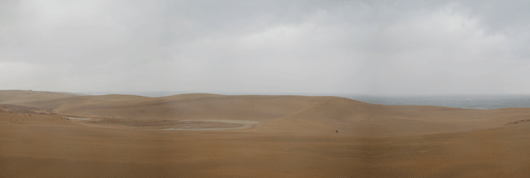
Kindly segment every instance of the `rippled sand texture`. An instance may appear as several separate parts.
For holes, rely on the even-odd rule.
[[[530,172],[530,109],[518,108],[487,110],[462,109],[428,106],[395,106],[375,105],[337,97],[275,96],[233,96],[202,94],[191,94],[157,98],[124,95],[80,96],[47,92],[13,91],[0,91],[0,177],[527,177]]]

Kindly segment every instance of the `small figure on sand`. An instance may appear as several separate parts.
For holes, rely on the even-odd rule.
[[[338,130],[334,131],[337,133],[338,133]]]

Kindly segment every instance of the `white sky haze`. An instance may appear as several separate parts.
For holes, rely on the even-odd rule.
[[[476,94],[530,94],[530,10],[530,3],[523,1],[412,1],[356,0],[235,1],[111,0],[76,1],[59,0],[0,0],[0,89],[15,89],[76,92],[141,91],[173,91],[223,93],[324,93],[389,95]]]

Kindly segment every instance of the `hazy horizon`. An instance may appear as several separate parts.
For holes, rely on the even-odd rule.
[[[0,91],[25,91],[44,92],[67,93],[71,94],[88,95],[96,95],[117,94],[128,95],[151,96],[167,96],[183,94],[192,94],[203,93],[207,94],[230,95],[290,95],[313,96],[336,96],[340,97],[347,96],[362,96],[385,97],[446,97],[464,97],[468,96],[475,97],[484,97],[507,96],[530,96],[530,94],[477,94],[473,93],[461,94],[383,94],[355,93],[328,93],[306,92],[307,93],[299,92],[206,92],[184,91],[99,91],[95,92],[91,91],[80,92],[64,91],[38,90],[24,89],[0,89]]]

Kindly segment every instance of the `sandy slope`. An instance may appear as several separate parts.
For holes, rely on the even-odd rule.
[[[213,177],[525,177],[530,174],[530,109],[518,108],[487,110],[462,109],[427,106],[395,106],[375,105],[337,97],[275,96],[233,96],[202,94],[191,94],[157,98],[123,95],[83,96],[45,92],[11,91],[0,91],[0,177]],[[160,130],[166,126],[181,124],[184,119],[188,124],[206,120],[237,120],[218,125],[207,123],[205,127],[240,127],[242,123],[259,123],[245,129],[223,130]],[[93,120],[67,120],[64,116],[89,118]]]

